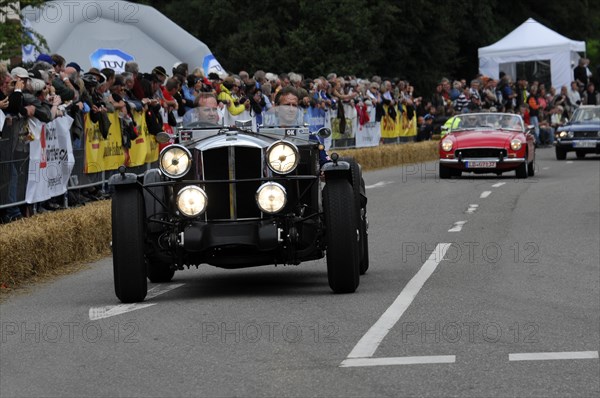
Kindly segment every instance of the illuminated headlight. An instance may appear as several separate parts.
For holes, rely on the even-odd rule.
[[[159,160],[159,168],[168,177],[175,179],[182,177],[191,169],[191,155],[188,149],[179,145],[170,145],[161,152]]]
[[[271,182],[267,182],[259,187],[256,193],[256,200],[258,205],[262,212],[271,214],[276,213],[283,209],[287,201],[286,191],[285,191],[284,187],[277,183]]]
[[[179,191],[177,198],[177,208],[185,217],[195,217],[201,215],[206,210],[207,204],[207,195],[202,189],[196,186],[188,186]]]
[[[512,139],[510,145],[512,150],[517,151],[522,148],[522,141],[518,139]]]
[[[299,153],[296,146],[288,142],[283,141],[279,141],[272,144],[267,150],[267,162],[270,169],[277,174],[286,174],[292,172],[297,167],[299,160]]]
[[[453,144],[452,140],[444,140],[441,145],[443,150],[447,152],[451,150],[453,146]]]
[[[561,138],[565,138],[567,136],[567,132],[566,131],[562,131],[559,133],[559,137]]]

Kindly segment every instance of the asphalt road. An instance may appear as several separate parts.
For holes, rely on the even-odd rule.
[[[552,148],[538,150],[536,177],[517,181],[512,173],[503,177],[483,176],[439,181],[434,162],[365,173],[369,202],[371,267],[354,295],[333,295],[328,288],[324,260],[295,266],[266,267],[229,271],[206,266],[177,273],[171,284],[155,285],[144,305],[120,306],[114,295],[110,257],[91,265],[88,269],[11,297],[0,305],[0,397],[58,396],[63,397],[106,396],[235,396],[296,397],[319,396],[346,397],[383,396],[485,396],[588,397],[600,395],[600,248],[600,156],[556,162]]]

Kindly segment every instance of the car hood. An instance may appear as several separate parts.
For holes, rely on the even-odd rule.
[[[492,130],[482,130],[478,131],[469,131],[453,134],[455,140],[458,148],[473,147],[504,147],[508,146],[513,138],[517,138],[521,133],[513,132],[504,132]]]
[[[283,137],[278,137],[256,134],[251,134],[236,132],[229,132],[212,136],[195,141],[188,144],[188,148],[203,151],[223,147],[229,147],[233,146],[240,147],[248,147],[260,149],[265,149],[275,142],[282,140]],[[297,139],[293,137],[285,137],[285,141],[291,142],[297,146],[302,145],[306,145],[309,141],[301,139]]]
[[[582,122],[580,123],[567,124],[557,129],[560,131],[574,131],[572,132],[581,131],[596,131],[600,130],[600,123],[595,122],[589,123]]]

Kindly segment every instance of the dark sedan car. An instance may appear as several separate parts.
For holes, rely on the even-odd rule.
[[[555,149],[557,161],[566,159],[567,153],[573,151],[579,159],[584,158],[587,153],[600,154],[600,106],[581,106],[575,110],[571,120],[563,126],[558,128],[555,133]]]

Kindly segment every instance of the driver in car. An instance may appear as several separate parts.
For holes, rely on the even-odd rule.
[[[216,96],[212,93],[206,92],[200,92],[195,101],[195,106],[184,115],[183,120],[183,126],[198,122],[204,122],[213,125],[220,125],[220,120],[218,110],[218,104]]]
[[[465,128],[474,128],[478,126],[478,117],[475,115],[471,115],[467,114],[467,115],[463,117],[462,127]]]
[[[275,98],[275,103],[277,111],[274,115],[278,119],[276,124],[282,127],[291,126],[299,126],[303,124],[303,113],[299,111],[298,107],[299,101],[299,95],[297,90],[291,86],[287,86],[279,91]],[[317,136],[311,135],[308,139],[320,142],[319,143],[319,162],[321,166],[326,163],[331,161],[324,148],[323,144]],[[273,124],[273,120],[268,123]]]

